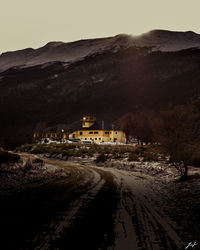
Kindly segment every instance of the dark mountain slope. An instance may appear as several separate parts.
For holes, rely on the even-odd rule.
[[[1,137],[10,141],[18,139],[24,141],[31,137],[36,124],[41,121],[45,122],[49,125],[54,125],[60,123],[70,123],[79,119],[83,113],[95,113],[99,119],[105,119],[110,121],[114,121],[127,112],[148,109],[158,110],[170,104],[174,105],[189,102],[194,99],[198,99],[200,95],[200,50],[196,49],[192,49],[175,52],[149,52],[148,48],[134,48],[121,49],[117,52],[106,52],[88,57],[81,61],[76,62],[72,64],[66,69],[64,65],[59,62],[21,69],[10,69],[0,74],[0,113],[1,121],[0,125]]]

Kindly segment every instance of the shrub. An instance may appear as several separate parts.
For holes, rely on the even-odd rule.
[[[142,156],[147,149],[147,147],[139,145],[140,146],[136,146],[134,149],[134,151],[138,156]]]
[[[124,157],[123,154],[121,154],[114,152],[113,155],[113,159],[122,159]]]
[[[34,154],[41,154],[45,152],[45,148],[43,146],[39,145],[35,147],[31,152]]]
[[[139,161],[139,159],[136,153],[132,152],[134,153],[131,153],[129,154],[128,161]]]
[[[24,144],[26,145],[22,145],[16,148],[15,151],[16,152],[29,152],[34,148],[34,144]]]
[[[62,152],[62,156],[65,157],[70,157],[72,155],[68,152],[70,151],[66,151],[66,150]]]
[[[144,152],[143,157],[143,161],[157,161],[158,160],[158,156],[155,154],[151,152]]]
[[[93,150],[88,150],[88,155],[89,157],[93,157],[94,153]]]
[[[97,164],[99,162],[105,162],[108,158],[108,156],[102,153],[98,155],[96,159]]]
[[[62,149],[63,150],[74,149],[79,146],[76,144],[70,144],[66,143],[64,144],[57,144],[56,147]]]
[[[28,159],[30,158],[26,159],[25,166],[24,166],[26,170],[28,170],[32,168],[33,166],[33,165],[30,159]]]
[[[37,158],[32,161],[33,165],[34,163],[39,164],[42,166],[44,165],[44,161],[41,159]]]

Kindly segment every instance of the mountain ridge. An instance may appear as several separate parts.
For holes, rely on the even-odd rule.
[[[153,30],[146,33],[136,36],[129,35],[125,34],[120,34],[113,37],[100,38],[90,39],[85,39],[67,43],[56,41],[47,43],[47,44],[37,49],[29,48],[24,49],[11,52],[5,52],[0,55],[0,73],[10,68],[15,67],[29,67],[46,63],[58,61],[70,64],[77,61],[82,60],[86,57],[92,55],[106,51],[111,50],[115,53],[122,48],[126,49],[132,47],[148,47],[154,51],[176,51],[196,47],[200,47],[200,35],[196,33],[191,31],[181,32],[177,31],[159,30]]]

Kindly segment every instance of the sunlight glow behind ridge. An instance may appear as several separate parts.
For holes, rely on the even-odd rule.
[[[100,1],[94,0],[65,0],[53,1],[45,0],[41,1],[37,0],[33,1],[21,0],[17,1],[5,0],[1,0],[1,11],[0,20],[1,24],[0,31],[0,53],[5,51],[21,49],[29,47],[38,48],[51,41],[59,41],[68,42],[83,39],[114,36],[121,33],[125,34],[138,35],[154,29],[163,29],[175,31],[186,31],[191,30],[200,34],[199,22],[200,10],[200,2],[196,0],[191,1],[183,0],[170,0],[166,1],[156,0],[123,0],[125,1],[105,0]]]

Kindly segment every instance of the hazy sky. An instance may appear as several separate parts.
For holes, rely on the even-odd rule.
[[[6,51],[21,49],[29,47],[38,48],[50,41],[71,41],[88,38],[112,36],[120,33],[135,34],[139,34],[154,29],[164,29],[185,31],[190,30],[200,33],[200,0],[0,0],[0,53]]]

